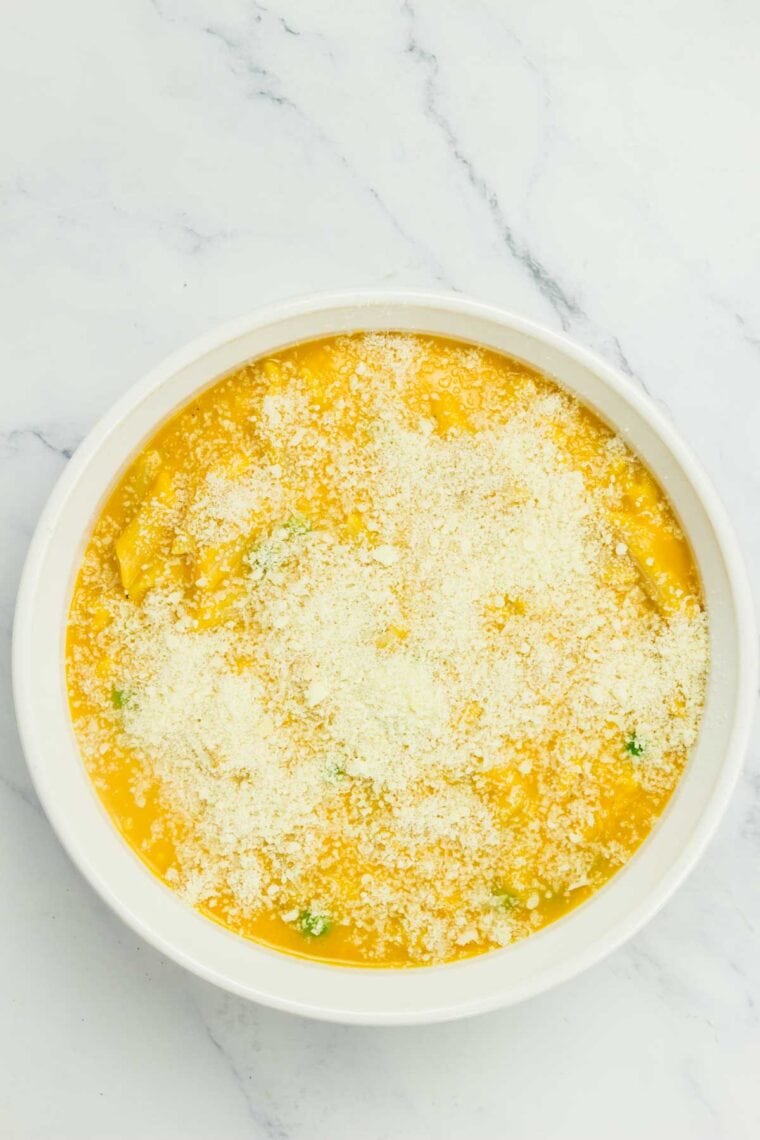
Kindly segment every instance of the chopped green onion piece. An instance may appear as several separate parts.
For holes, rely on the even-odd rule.
[[[303,516],[298,514],[292,514],[286,522],[285,526],[293,536],[301,536],[311,531],[312,527],[311,521]]]
[[[113,686],[111,692],[111,698],[114,709],[122,709],[127,705],[128,699],[128,694],[126,690]]]
[[[633,757],[641,757],[645,751],[646,747],[645,743],[634,733],[630,733],[623,744],[626,752]]]
[[[328,917],[322,914],[315,913],[308,909],[300,913],[298,920],[298,927],[302,934],[307,937],[319,937],[328,933],[331,927],[331,923]]]

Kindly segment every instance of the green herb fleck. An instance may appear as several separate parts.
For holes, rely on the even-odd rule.
[[[299,514],[292,514],[284,525],[293,536],[301,536],[306,534],[312,530],[312,524],[310,520]]]
[[[628,735],[624,742],[625,751],[632,757],[641,757],[644,753],[646,749],[645,743],[637,736],[634,731]]]
[[[328,933],[331,928],[331,923],[329,919],[326,915],[314,912],[308,909],[301,911],[298,920],[298,927],[301,933],[307,937],[319,937]]]
[[[280,566],[284,560],[283,548],[270,538],[262,538],[253,545],[248,554],[247,559],[253,570],[258,572],[260,578],[266,577],[268,573]]]
[[[493,898],[494,904],[498,909],[502,909],[508,911],[520,906],[520,900],[513,894],[509,892],[500,890],[493,893]]]
[[[128,694],[126,690],[113,686],[111,692],[111,698],[113,707],[120,710],[126,707],[128,700]]]
[[[346,769],[343,761],[336,759],[331,759],[326,763],[324,777],[326,781],[331,784],[336,784],[341,782],[346,776]]]

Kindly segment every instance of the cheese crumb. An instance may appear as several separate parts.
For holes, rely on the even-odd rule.
[[[371,554],[372,559],[382,565],[387,567],[396,563],[399,559],[399,551],[393,547],[388,545],[380,545],[373,550]]]

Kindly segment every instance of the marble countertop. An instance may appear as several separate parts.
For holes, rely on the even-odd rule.
[[[753,0],[619,0],[507,4],[502,0],[95,0],[5,5],[0,73],[3,107],[0,254],[4,332],[0,344],[0,611],[2,639],[0,706],[0,1136],[15,1139],[419,1140],[467,1137],[564,1140],[754,1138],[760,1135],[760,770],[757,741],[726,819],[697,871],[654,922],[622,950],[580,978],[517,1008],[448,1026],[384,1031],[311,1023],[246,1004],[192,977],[151,950],[104,907],[66,858],[36,802],[16,735],[9,686],[10,626],[20,567],[38,513],[68,457],[96,418],[154,362],[214,323],[285,295],[357,285],[435,287],[470,293],[564,329],[629,373],[664,407],[702,458],[732,514],[757,586],[760,554],[760,253],[758,144],[760,16]]]

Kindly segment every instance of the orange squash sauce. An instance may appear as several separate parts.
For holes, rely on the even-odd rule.
[[[130,746],[122,726],[122,708],[131,696],[121,688],[121,650],[111,632],[115,602],[141,608],[156,590],[180,592],[199,629],[234,628],[252,539],[268,520],[256,517],[246,531],[220,543],[189,549],[171,522],[178,495],[191,496],[210,472],[220,471],[228,481],[243,477],[264,454],[270,464],[280,464],[296,519],[347,544],[373,544],[370,501],[345,504],[330,470],[300,461],[298,451],[278,446],[260,430],[263,401],[285,391],[295,373],[315,418],[330,413],[329,431],[348,440],[370,439],[373,428],[362,395],[362,365],[367,356],[366,337],[359,334],[299,345],[226,375],[174,414],[146,443],[115,484],[94,525],[74,589],[67,638],[67,673],[71,712],[86,763],[101,801],[128,844],[155,875],[174,888],[179,851],[194,822],[177,814],[146,758]],[[663,810],[687,758],[686,748],[669,758],[668,776],[652,783],[642,780],[638,740],[622,740],[618,724],[598,740],[598,755],[585,755],[583,774],[568,775],[568,766],[539,765],[521,740],[506,741],[504,756],[462,776],[519,848],[542,802],[562,802],[583,779],[593,786],[598,807],[582,838],[597,850],[585,883],[573,886],[548,880],[528,893],[508,877],[489,884],[495,903],[514,921],[517,938],[558,919],[598,890],[635,852]],[[612,558],[603,571],[622,598],[637,590],[642,612],[651,609],[667,617],[702,609],[702,596],[695,561],[662,489],[635,455],[608,446],[615,434],[590,411],[578,405],[576,414],[551,425],[552,439],[564,461],[594,491],[626,557]],[[551,380],[512,358],[438,338],[418,336],[421,361],[401,396],[410,425],[423,418],[441,440],[471,436],[508,420],[527,393],[550,395],[558,390]],[[339,963],[394,966],[419,963],[405,945],[403,923],[377,954],[369,931],[334,921],[325,932],[311,931],[279,909],[262,906],[242,912],[230,891],[198,902],[199,911],[244,937],[289,953]],[[321,857],[346,900],[357,898],[367,868],[359,854],[342,843],[339,830],[325,845]],[[490,599],[484,610],[485,627],[494,639],[526,613],[522,599],[505,596]],[[400,619],[378,635],[379,653],[407,645],[409,627]],[[475,937],[445,955],[449,959],[494,949],[493,939]],[[482,711],[476,698],[457,714],[460,730],[476,729]],[[248,668],[247,648],[241,644],[239,669]],[[683,715],[675,700],[672,716]]]

